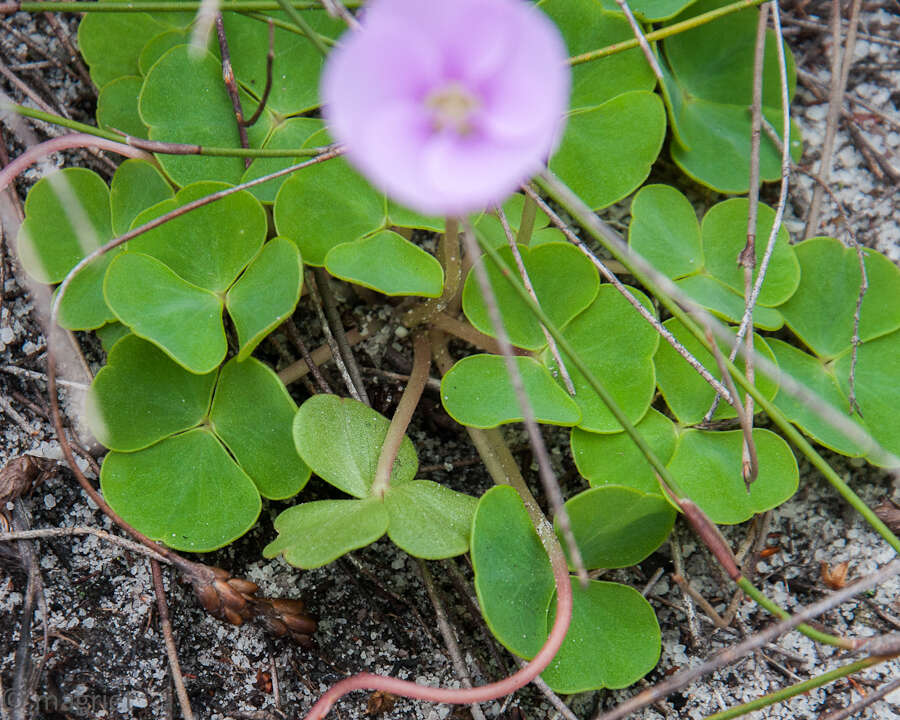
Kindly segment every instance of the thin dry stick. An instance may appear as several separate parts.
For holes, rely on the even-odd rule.
[[[322,299],[326,316],[347,369],[358,392],[361,401],[368,405],[371,404],[367,395],[364,382],[350,344],[347,339],[338,308],[337,302],[331,287],[331,277],[324,268],[319,267],[314,269],[316,284]]]
[[[848,380],[849,388],[848,399],[850,412],[856,412],[862,417],[862,413],[857,400],[855,390],[855,374],[858,358],[858,349],[861,342],[859,332],[862,302],[869,286],[864,253],[861,245],[851,236],[857,255],[861,278],[860,288],[857,297],[853,320],[853,331],[851,339],[851,361]]]
[[[789,94],[786,60],[778,5],[777,0],[771,3],[773,20],[776,36],[782,111],[782,137],[776,144],[781,152],[781,184],[779,198],[772,225],[754,285],[749,297],[745,303],[745,309],[729,357],[730,361],[734,362],[745,335],[752,338],[752,314],[759,296],[782,224],[788,196],[790,171],[792,163],[790,155],[790,133]],[[759,365],[758,354],[754,352],[752,340],[748,339],[744,354],[745,362],[751,369]],[[710,421],[718,405],[719,399],[717,395],[704,418],[704,422]]]
[[[341,0],[320,0],[323,7],[332,17],[340,18],[353,30],[357,30],[361,27],[359,23],[346,7]]]
[[[471,676],[461,654],[457,639],[426,563],[421,559],[416,559],[428,595],[434,609],[438,627],[448,651],[455,671],[460,680],[461,685],[466,688],[472,688]],[[469,705],[474,720],[486,720],[484,713],[478,704]],[[426,346],[426,351],[430,352],[430,348]]]
[[[160,565],[154,558],[150,562],[158,612],[172,678],[183,716],[185,720],[193,720],[194,717],[184,684],[170,621]]]
[[[333,358],[348,391],[353,398],[361,402],[363,401],[349,373],[334,335],[326,317],[322,300],[315,277],[312,273],[308,271],[306,279],[315,308],[332,357]]]
[[[620,704],[606,713],[599,712],[592,720],[619,720],[687,686],[695,680],[720,668],[730,664],[762,647],[787,631],[836,607],[846,600],[871,588],[900,573],[900,560],[896,560],[878,571],[817,602],[802,609],[790,617],[775,624],[731,648],[721,651],[702,664],[671,676],[664,681]]]
[[[4,413],[23,430],[26,434],[33,436],[37,435],[39,431],[35,430],[22,415],[20,415],[4,396],[0,395],[0,410]]]
[[[424,332],[417,332],[413,339],[414,352],[413,365],[409,380],[396,409],[383,442],[371,488],[371,496],[382,498],[389,488],[393,468],[408,426],[419,402],[429,376],[431,361],[430,343]]]
[[[528,197],[533,199],[543,212],[547,214],[553,224],[564,233],[565,237],[589,258],[603,277],[609,281],[635,309],[673,348],[716,392],[718,397],[724,397],[730,403],[734,402],[727,388],[704,367],[641,302],[637,300],[624,284],[618,278],[587,246],[569,227],[559,216],[531,187],[527,185],[522,188]]]
[[[692,596],[682,588],[683,592],[684,607],[683,608],[688,621],[688,627],[693,644],[696,648],[700,646],[700,633]],[[676,575],[684,577],[685,573],[683,558],[680,544],[679,533],[676,527],[673,532],[670,538],[670,546],[673,563]]]
[[[896,48],[900,48],[900,41],[887,38],[864,32],[858,32],[858,37],[864,41]],[[812,21],[801,19],[794,17],[786,18],[786,24],[820,31],[829,29],[826,25]],[[847,23],[842,23],[842,25],[847,25]]]
[[[31,648],[31,630],[34,619],[35,604],[39,595],[43,593],[43,583],[32,543],[22,540],[18,545],[20,561],[27,574],[27,583],[22,605],[19,636],[14,655],[14,672],[11,691],[11,712],[12,720],[27,720],[30,691],[28,680],[32,667]],[[17,497],[13,511],[13,528],[18,531],[24,530],[28,525],[28,518],[21,499]],[[46,638],[46,613],[44,617]]]
[[[646,598],[658,582],[664,571],[662,567],[658,567],[649,580],[645,584],[641,592],[641,595]]]
[[[842,720],[854,716],[862,710],[876,702],[900,687],[900,676],[883,685],[876,690],[868,693],[864,697],[842,709],[837,710],[819,718],[819,720]]]
[[[627,1],[628,0],[615,0],[627,19],[645,57],[660,85],[662,85],[664,81],[663,75],[657,59],[646,38],[640,26],[636,20]]]
[[[26,369],[11,365],[0,366],[0,372],[2,372],[21,377],[46,382],[47,378],[46,374],[36,371]],[[63,379],[58,379],[57,384],[63,387],[71,387],[75,389],[84,391],[90,387],[87,384]]]
[[[249,148],[249,139],[244,119],[244,115],[236,80],[231,62],[230,52],[225,31],[222,13],[218,11],[215,16],[215,25],[221,58],[222,72],[225,87],[231,101],[239,136],[241,148]],[[247,157],[243,160],[246,169],[251,163],[251,158]]]
[[[501,347],[509,378],[522,411],[527,434],[533,449],[543,487],[569,554],[569,560],[576,572],[583,587],[587,586],[589,579],[566,512],[561,491],[552,469],[546,445],[535,418],[534,412],[524,386],[523,379],[513,355],[512,348],[484,262],[475,261],[473,270],[499,343]],[[478,258],[480,253],[473,229],[466,222],[463,237],[467,254],[473,258]]]
[[[535,303],[539,302],[519,251],[517,243],[502,207],[498,205],[495,209],[505,233],[510,250],[525,288]],[[576,391],[569,373],[560,354],[555,341],[545,327],[540,326],[559,370],[559,373],[570,396],[576,396]]]
[[[81,55],[72,43],[69,33],[62,26],[56,15],[49,11],[42,14],[50,25],[54,33],[69,55],[69,63],[74,66],[81,80],[89,88],[96,89]]]
[[[77,81],[81,80],[77,70],[68,63],[59,61],[60,59],[47,52],[47,50],[36,43],[31,36],[20,31],[13,27],[8,20],[4,19],[0,21],[0,27],[7,33],[26,46],[37,55],[44,58],[54,66]]]
[[[282,325],[289,339],[298,350],[317,383],[321,392],[328,394],[333,394],[330,386],[312,356],[297,327],[292,318],[288,318]]]
[[[47,113],[56,115],[57,113],[49,104],[28,85],[25,83],[0,60],[0,74],[4,77],[17,89],[36,104],[38,108]],[[64,109],[60,108],[61,113],[64,117],[68,117]]]
[[[577,716],[539,675],[531,682],[544,696],[557,712],[556,717],[561,716],[568,720],[578,720]],[[525,666],[525,661],[517,658],[517,664],[521,667]]]
[[[825,134],[820,162],[817,174],[825,183],[829,179],[837,127],[850,68],[852,64],[861,0],[853,0],[846,44],[841,51],[841,0],[833,0],[831,21],[832,41],[831,84]],[[822,191],[819,185],[814,189],[806,225],[804,229],[804,238],[813,237],[817,232],[821,213]]]
[[[4,542],[16,540],[33,539],[52,537],[60,537],[92,535],[113,544],[118,545],[132,552],[141,554],[165,564],[171,564],[170,559],[146,546],[112,534],[101,529],[83,526],[74,527],[46,528],[0,533],[0,542]]]
[[[706,598],[700,593],[681,575],[676,572],[671,576],[673,581],[681,588],[682,592],[690,596],[701,608],[715,625],[720,628],[726,628],[728,625]]]
[[[751,317],[753,308],[750,304],[752,296],[753,275],[756,264],[756,232],[759,203],[760,169],[760,151],[762,116],[762,85],[765,47],[769,5],[765,4],[759,8],[754,54],[753,81],[751,113],[751,129],[747,237],[746,244],[736,260],[743,269],[745,306],[749,309]],[[749,493],[749,487],[758,474],[752,436],[753,398],[747,393],[745,400],[746,404],[744,413],[739,414],[744,435],[742,450],[742,474]],[[745,340],[748,353],[745,365],[745,373],[749,381],[753,383],[755,374],[752,361],[753,333],[748,331]],[[720,356],[716,361],[724,366]]]

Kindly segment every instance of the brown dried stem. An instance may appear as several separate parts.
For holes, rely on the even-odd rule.
[[[344,330],[343,325],[330,284],[330,277],[324,269],[316,268],[307,275],[307,283],[322,325],[323,332],[330,347],[335,361],[349,392],[353,398],[370,406],[362,377],[354,358],[351,347]]]
[[[231,101],[239,136],[241,148],[250,148],[249,139],[242,106],[236,80],[231,61],[230,51],[225,31],[222,13],[220,11],[215,13],[215,23],[217,38],[220,50],[223,80],[226,90]],[[246,169],[251,163],[251,158],[247,157],[243,160]]]
[[[253,126],[258,120],[266,106],[271,89],[273,80],[274,46],[274,24],[271,18],[268,19],[268,49],[266,59],[266,81],[263,92],[256,109],[252,116],[243,122],[244,128]]]
[[[440,235],[438,246],[438,257],[444,272],[444,283],[441,296],[437,298],[430,298],[424,302],[416,305],[404,314],[401,321],[408,328],[430,321],[438,314],[444,312],[459,292],[462,272],[459,236],[459,225],[457,219],[449,218],[445,222],[445,232]]]
[[[880,700],[900,687],[900,676],[883,685],[879,688],[867,694],[859,700],[841,709],[820,717],[819,720],[843,720],[850,717],[855,716],[867,707]]]
[[[416,559],[428,595],[434,609],[438,628],[446,646],[455,672],[463,688],[472,688],[471,676],[460,651],[455,632],[450,623],[449,619],[426,562],[421,559]],[[474,720],[486,720],[484,713],[479,705],[474,703],[469,706]],[[430,345],[426,349],[430,356]]]
[[[853,0],[846,42],[842,52],[841,47],[841,0],[833,0],[831,21],[832,41],[831,83],[828,112],[826,118],[826,128],[817,175],[827,184],[830,175],[835,139],[845,91],[853,58],[861,0]],[[821,214],[822,188],[818,186],[814,189],[803,237],[809,238],[816,235]]]
[[[307,367],[312,374],[321,392],[328,394],[333,394],[331,388],[311,354],[298,329],[292,318],[288,318],[282,325],[289,339],[300,353]]]
[[[171,676],[184,720],[193,720],[194,716],[184,684],[168,610],[160,565],[155,559],[151,559],[150,563],[160,622],[161,630],[163,634]]]

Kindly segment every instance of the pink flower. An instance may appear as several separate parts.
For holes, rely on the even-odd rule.
[[[348,160],[371,182],[400,203],[427,215],[463,215],[500,202],[542,168],[561,136],[571,83],[565,45],[554,23],[526,0],[374,0],[367,5],[360,30],[346,34],[327,60],[321,83],[324,116],[336,141],[345,145]]]

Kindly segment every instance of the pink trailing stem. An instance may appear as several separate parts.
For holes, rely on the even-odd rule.
[[[395,678],[366,673],[357,674],[335,684],[312,706],[303,720],[323,720],[337,700],[351,691],[360,690],[384,691],[395,695],[438,703],[467,704],[486,702],[508,695],[529,683],[541,673],[553,659],[561,646],[570,625],[573,601],[571,583],[567,565],[561,550],[557,545],[558,552],[550,554],[557,594],[557,610],[554,624],[544,645],[530,662],[514,674],[500,681],[478,687],[454,689],[430,687]]]
[[[152,156],[143,151],[125,144],[84,133],[70,133],[46,141],[29,148],[0,171],[0,193],[4,190],[14,179],[26,169],[39,160],[53,153],[69,149],[94,147],[132,158],[138,158],[153,161]]]

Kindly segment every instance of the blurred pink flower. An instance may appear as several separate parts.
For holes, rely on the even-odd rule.
[[[553,22],[526,0],[374,0],[366,6],[361,29],[346,34],[327,60],[321,83],[324,116],[336,141],[345,145],[348,160],[376,186],[400,203],[427,215],[460,215],[481,210],[501,201],[542,168],[561,136],[571,83],[565,44]]]

